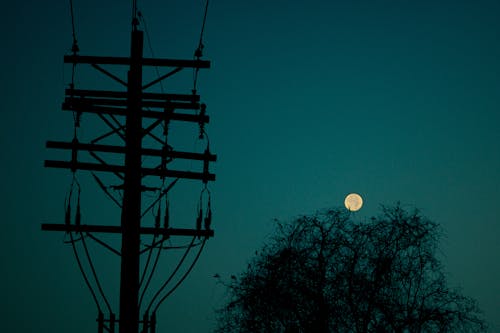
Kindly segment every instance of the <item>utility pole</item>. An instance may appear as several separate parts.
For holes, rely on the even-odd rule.
[[[209,223],[203,228],[198,224],[192,229],[173,228],[168,225],[162,226],[146,227],[141,224],[141,204],[144,187],[141,180],[145,177],[154,176],[163,178],[200,180],[204,183],[215,180],[215,175],[209,172],[209,162],[213,162],[217,159],[208,149],[203,153],[175,151],[165,142],[161,149],[146,148],[142,147],[143,138],[149,135],[157,127],[162,124],[167,127],[170,121],[192,122],[202,127],[209,121],[204,104],[199,103],[200,97],[194,89],[191,94],[169,94],[144,92],[150,87],[186,68],[201,69],[210,67],[210,62],[198,59],[192,60],[157,59],[143,58],[143,32],[137,28],[138,20],[134,17],[131,39],[130,58],[114,57],[82,56],[75,54],[64,57],[64,62],[70,64],[89,64],[95,69],[126,87],[126,91],[80,90],[71,85],[66,94],[62,109],[76,113],[78,117],[84,113],[95,114],[111,128],[109,132],[87,143],[81,142],[75,137],[71,142],[47,141],[47,148],[71,151],[71,159],[67,161],[45,160],[46,167],[71,169],[73,173],[78,170],[113,173],[123,181],[123,195],[120,225],[90,225],[78,223],[50,224],[42,224],[42,230],[84,234],[101,233],[121,233],[121,262],[120,285],[119,318],[115,318],[114,312],[109,314],[109,319],[105,319],[101,312],[98,317],[98,332],[115,332],[115,323],[119,323],[119,333],[138,333],[142,321],[144,329],[140,332],[155,332],[156,316],[148,317],[147,312],[141,321],[139,307],[141,235],[160,235],[165,238],[176,236],[191,236],[205,239],[214,235]],[[203,162],[203,170],[199,172],[180,170],[172,170],[166,166],[171,161],[177,159],[188,159]],[[149,83],[143,84],[143,66],[174,67],[171,71]],[[126,83],[100,65],[130,66]],[[101,140],[112,135],[118,135],[124,138],[124,146],[101,144]],[[160,158],[158,166],[153,168],[144,167],[141,160],[145,156]],[[101,154],[123,156],[124,164],[109,164]],[[82,153],[83,153],[98,163],[81,160]],[[176,112],[178,110],[196,110],[197,114]],[[145,128],[142,123],[146,119],[154,122]],[[117,118],[124,119],[125,125],[121,125]]]
[[[121,219],[122,233],[122,251],[120,297],[120,333],[127,333],[138,332],[139,310],[138,306],[139,282],[140,223],[141,219],[141,170],[142,126],[141,108],[142,76],[143,32],[137,30],[135,26],[131,37],[131,56],[130,69],[128,73],[128,85],[127,89],[128,95],[125,137],[126,139],[124,193]]]

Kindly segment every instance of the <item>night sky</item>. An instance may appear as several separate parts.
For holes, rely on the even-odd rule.
[[[275,219],[286,220],[324,208],[342,205],[345,195],[353,191],[362,194],[366,205],[354,218],[363,220],[377,213],[380,205],[401,201],[407,208],[419,207],[423,214],[441,224],[444,235],[440,253],[451,285],[463,288],[463,293],[477,299],[493,332],[500,332],[500,54],[500,3],[496,1],[376,1],[210,1],[205,37],[204,59],[212,60],[212,69],[201,71],[198,89],[212,120],[207,127],[212,151],[219,156],[213,170],[218,180],[211,184],[215,237],[208,242],[201,259],[185,283],[161,306],[158,331],[179,332],[208,332],[215,326],[214,310],[223,304],[224,288],[213,276],[217,273],[225,280],[240,273],[273,231]],[[63,234],[40,231],[40,223],[63,223],[64,199],[72,180],[70,171],[43,168],[44,159],[69,158],[44,148],[47,140],[72,140],[72,115],[60,110],[65,88],[70,81],[71,68],[63,63],[63,55],[69,53],[72,43],[69,1],[4,1],[0,23],[2,27],[0,126],[2,231],[0,235],[2,273],[0,277],[2,326],[6,332],[94,332],[97,313]],[[139,1],[156,57],[191,59],[198,42],[205,2],[200,0]],[[129,54],[131,1],[103,0],[74,0],[78,41],[81,55],[125,56]],[[78,172],[82,193],[83,224],[119,224],[119,210],[108,200],[87,172]],[[186,180],[171,191],[172,223],[194,224],[197,202],[202,184]],[[96,265],[116,312],[119,269],[119,258],[92,244]],[[117,89],[115,84],[84,65],[77,72],[77,87],[84,89]],[[198,142],[196,127],[176,127],[180,147],[204,149],[204,142]],[[165,89],[190,93],[191,72],[165,84]],[[164,252],[158,273],[167,277],[181,251]],[[83,117],[81,137],[88,138],[100,130],[94,116]],[[181,245],[190,241],[178,238],[171,243]],[[152,224],[153,217],[149,214],[144,224]],[[146,43],[145,56],[152,56]]]

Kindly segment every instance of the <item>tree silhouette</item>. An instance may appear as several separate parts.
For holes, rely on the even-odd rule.
[[[278,225],[278,230],[269,243],[259,252],[239,278],[234,277],[226,284],[229,291],[228,303],[219,311],[218,332],[387,332],[402,333],[433,332],[477,332],[486,331],[486,325],[474,300],[462,295],[459,290],[448,287],[442,265],[436,255],[440,232],[437,224],[422,216],[418,211],[408,212],[399,205],[392,207],[382,207],[381,215],[365,222],[353,221],[346,210],[332,209],[310,216],[302,216],[291,222]]]

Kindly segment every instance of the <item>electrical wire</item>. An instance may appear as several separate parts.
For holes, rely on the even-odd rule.
[[[138,15],[143,24],[145,33],[149,48],[152,58],[156,58],[154,53],[152,44],[151,39],[146,21],[142,13],[139,10]],[[158,79],[161,77],[158,66],[155,66],[155,70]],[[159,81],[160,85],[161,93],[163,94],[164,92],[163,81]]]
[[[161,246],[166,239],[165,240],[165,236],[164,236],[161,242],[152,268],[147,281],[144,287],[139,300],[139,307],[141,306],[142,302],[143,299],[147,289],[151,281],[157,266],[162,250]]]
[[[71,239],[70,241],[63,240],[63,243],[66,244],[70,244],[72,243]],[[82,237],[79,238],[74,240],[75,243],[81,241]]]
[[[199,138],[194,139],[192,147],[192,151],[196,151],[197,148],[199,148],[199,146],[196,146],[200,143],[199,142],[206,139],[207,145],[206,144],[206,149],[210,150],[210,142],[209,137],[207,133],[204,128],[200,127],[200,133],[203,134],[203,138],[197,137]],[[192,171],[194,168],[194,160],[190,160],[189,162],[188,171]]]
[[[83,269],[83,267],[79,258],[78,254],[73,237],[71,230],[70,232],[69,232],[73,250],[78,266],[86,284],[93,298],[99,312],[103,312],[102,311],[95,293]]]
[[[205,184],[202,191],[201,191],[199,199],[199,203],[200,207],[202,205],[203,195],[206,191],[207,192],[208,198],[208,202],[210,202],[211,198],[211,192],[208,188],[208,186],[209,185]]]
[[[110,313],[112,312],[110,305],[104,293],[98,277],[94,266],[86,243],[85,238],[82,233],[83,232],[79,232],[80,236],[84,250],[86,256],[92,273],[97,286],[100,293],[105,302],[106,305]],[[78,186],[77,210],[76,212],[75,219],[75,223],[76,225],[80,225],[81,218],[80,205],[80,196],[81,190],[79,184]]]
[[[72,231],[69,231],[70,239],[73,251],[78,267],[90,292],[98,310],[101,314],[102,311],[95,292],[86,275],[79,257]],[[80,185],[73,169],[73,175],[69,193],[66,199],[65,223],[70,225],[71,219],[71,199],[75,183],[78,188],[78,193],[80,193]],[[76,34],[73,0],[69,0],[73,43],[71,48],[74,56],[79,50]],[[74,127],[74,140],[76,140],[77,134],[77,129],[80,124],[80,117],[79,113],[75,112],[73,113]],[[74,90],[76,71],[76,63],[73,63],[72,67],[70,88]],[[80,232],[80,239],[84,245],[85,249],[86,249],[85,241],[83,236]],[[77,218],[79,223],[79,196],[78,198]],[[109,309],[109,305],[106,300],[108,307]]]
[[[206,138],[207,144],[207,148],[209,151],[210,146],[210,142],[208,134],[205,130],[206,129],[202,128],[201,131],[205,138]]]
[[[86,242],[81,232],[80,233],[80,234],[82,238],[82,242],[86,256],[97,286],[99,291],[105,302],[108,309],[109,313],[113,313],[110,305],[107,299],[100,283],[92,261],[87,247]]]
[[[139,283],[139,287],[142,286],[145,277],[148,269],[152,254],[154,246],[153,246],[156,242],[156,240],[157,234],[154,234],[153,239],[151,245],[148,250],[148,254],[145,266]],[[161,211],[160,213],[161,201],[159,206],[157,215],[155,217],[155,227],[159,228],[159,223],[160,217]],[[139,307],[141,302],[139,300]],[[149,278],[148,281],[147,286],[149,283]],[[142,301],[142,297],[141,295],[141,299]],[[163,242],[163,238],[162,241],[160,242]]]
[[[200,31],[199,46],[201,46],[203,45],[202,40],[203,42],[203,36],[206,22],[208,10],[209,2],[209,0],[207,0],[206,3],[204,15],[201,32]]]
[[[145,286],[144,285],[143,291],[140,297],[139,304],[139,308],[142,303],[143,298],[153,276],[156,269],[162,248],[163,243],[166,239],[164,234],[162,239],[159,243],[158,252],[154,262],[153,267],[150,273]],[[152,241],[151,245],[148,250],[148,255],[146,263],[140,281],[139,285],[141,287],[145,277],[148,269],[152,254],[153,250],[156,246],[156,239],[157,235],[155,234]],[[160,227],[161,213],[161,201],[162,195],[161,192],[156,202],[160,201],[158,208],[157,214],[155,217],[155,227],[158,228]],[[162,190],[165,185],[165,179],[162,179]],[[166,213],[168,213],[168,207],[167,209]]]
[[[146,312],[149,312],[155,300],[160,294],[176,274],[179,269],[183,263],[191,249],[196,237],[193,237],[189,247],[188,247],[174,270],[171,274],[159,289],[155,294],[151,300],[147,308]]]
[[[79,52],[79,49],[76,34],[74,11],[73,0],[69,0],[72,31],[72,35],[73,41],[71,50],[74,56]],[[74,136],[76,139],[76,132],[80,125],[80,119],[81,113],[73,110],[73,118],[75,126],[74,127]],[[71,76],[71,80],[70,87],[72,91],[75,87],[75,83],[76,69],[77,65],[75,61],[72,65]]]
[[[91,234],[92,233],[86,232],[86,234],[85,236],[90,238],[100,245],[104,247],[115,254],[119,256],[121,256],[121,253],[117,250],[113,248],[109,245],[104,242]]]
[[[71,201],[73,190],[76,184],[78,191],[78,200],[75,218],[75,224],[80,225],[81,218],[80,207],[80,185],[76,177],[75,170],[73,170],[73,178],[69,194],[66,200],[67,205],[66,212],[66,222],[68,225],[71,221]],[[83,268],[73,236],[73,232],[69,231],[70,237],[74,255],[81,273],[99,312],[102,313],[102,311],[96,294]],[[86,243],[84,235],[79,231],[80,237],[78,240],[82,242],[84,250],[86,256],[98,289],[105,302],[110,314],[112,311],[110,305],[104,293],[96,272],[89,252]],[[71,22],[73,43],[71,50],[75,56],[79,51],[78,43],[76,34],[75,19],[73,0],[69,0],[70,8]],[[80,112],[73,112],[74,128],[74,140],[77,141],[77,130],[80,126]],[[72,64],[70,89],[73,90],[75,86],[76,68],[76,63]],[[102,182],[94,175],[100,186],[103,186]],[[108,194],[104,187],[105,192],[113,199],[109,193]]]
[[[77,111],[73,111],[72,114],[73,114],[74,128],[74,138],[76,138],[77,134],[77,128],[81,127],[80,126],[80,113]],[[72,64],[71,76],[71,80],[70,87],[71,91],[73,91],[75,84],[76,70],[77,64],[75,63]]]
[[[145,276],[147,272],[147,269],[149,265],[151,258],[154,246],[150,246],[148,250],[148,254],[146,262],[139,284],[139,286],[141,286],[144,280]],[[154,235],[152,242],[152,245],[155,244],[157,235]]]
[[[75,24],[74,11],[73,4],[73,0],[69,0],[70,4],[71,23],[72,25],[72,33],[73,41],[72,52],[75,54],[79,51],[76,34]]]
[[[75,184],[78,189],[78,204],[76,213],[75,217],[76,223],[78,226],[81,217],[80,214],[80,185],[77,179],[75,172],[73,172],[73,176],[72,181],[70,188],[69,193],[66,199],[66,203],[67,205],[65,214],[66,224],[70,224],[71,212],[71,200]],[[70,240],[72,246],[75,258],[80,271],[96,305],[99,312],[102,312],[98,299],[94,290],[83,268],[75,243],[76,242],[73,236],[73,232],[69,230]],[[80,238],[76,241],[81,241],[84,247],[85,252],[91,268],[93,274],[99,290],[110,312],[111,310],[109,303],[103,292],[95,271],[95,269],[92,262],[86,245],[85,238],[80,231]]]
[[[194,54],[194,58],[196,59],[200,59],[202,57],[204,45],[203,44],[203,35],[204,33],[207,16],[209,3],[209,0],[207,0],[206,3],[203,21],[202,23],[202,27],[200,33],[199,43],[197,48]],[[199,70],[199,68],[195,68],[193,74],[193,92],[194,94],[197,90],[197,85]]]
[[[196,256],[191,265],[185,273],[173,288],[164,296],[160,300],[155,307],[152,313],[155,314],[160,305],[162,304],[164,300],[170,296],[180,285],[186,278],[190,273],[198,260],[204,248],[207,239],[205,238]],[[148,309],[149,311],[149,306]]]
[[[175,185],[180,178],[177,178],[171,182],[167,187],[166,189],[162,191],[158,198],[152,203],[146,209],[141,215],[141,218],[145,216],[149,210],[151,210],[158,201],[160,201],[162,197],[166,195],[171,188]]]
[[[170,249],[174,250],[185,249],[189,247],[191,247],[193,248],[198,246],[203,243],[201,242],[199,242],[192,245],[187,244],[189,245],[170,246],[164,246],[160,248],[165,249]],[[154,248],[158,248],[159,244],[159,242],[154,245],[156,246],[146,246],[148,249],[152,247]]]
[[[91,173],[95,180],[101,188],[106,195],[116,204],[120,207],[122,207],[122,203],[121,205],[118,200],[109,192],[103,182],[92,172]]]

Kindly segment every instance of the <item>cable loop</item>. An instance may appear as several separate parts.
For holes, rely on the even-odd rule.
[[[101,308],[95,292],[84,270],[75,244],[77,241],[81,241],[85,248],[86,253],[99,289],[109,309],[110,309],[109,305],[106,298],[103,293],[96,275],[87,250],[84,237],[80,231],[80,238],[76,240],[73,237],[73,232],[69,230],[70,242],[72,245],[73,250],[76,261],[83,278],[88,288],[91,293],[93,299],[99,312],[101,312]],[[75,225],[80,225],[81,216],[80,207],[80,200],[81,188],[77,178],[75,172],[73,172],[72,181],[70,187],[69,192],[66,198],[65,223],[69,226],[71,223],[71,204],[73,193],[75,186],[78,192],[77,203],[77,208],[75,218]]]
[[[200,195],[198,206],[198,213],[196,221],[196,230],[200,231],[202,227],[202,222],[204,222],[204,226],[205,230],[209,230],[211,225],[212,218],[211,201],[211,193],[209,189],[207,184],[205,184],[204,187],[201,192]],[[207,202],[206,211],[205,215],[203,215],[203,199],[205,192],[206,194],[206,198]],[[197,237],[201,239],[201,236]]]

